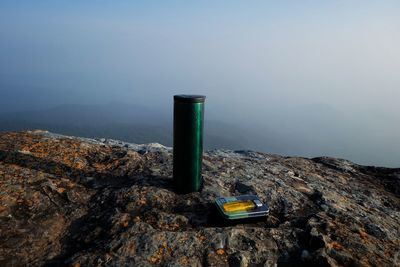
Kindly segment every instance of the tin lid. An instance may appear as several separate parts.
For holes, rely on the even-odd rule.
[[[186,103],[204,103],[206,97],[202,95],[174,95],[174,100],[175,102]]]

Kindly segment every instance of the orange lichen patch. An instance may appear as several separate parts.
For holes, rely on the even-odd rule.
[[[163,258],[164,258],[166,254],[170,254],[172,253],[172,249],[168,247],[166,242],[163,242],[163,243],[159,248],[156,254],[151,256],[148,261],[154,264],[159,264],[161,263]]]
[[[56,189],[57,192],[61,194],[62,193],[67,189],[60,187]]]
[[[132,255],[132,256],[136,254],[136,248],[137,248],[135,243],[133,242],[129,242],[128,246],[126,246],[126,252],[128,255]]]
[[[359,234],[362,239],[366,239],[368,236],[368,235],[364,230],[360,229],[359,232]]]
[[[77,169],[82,170],[86,167],[86,164],[84,162],[80,161],[79,161],[75,163],[73,167]]]
[[[49,144],[50,143],[45,142],[29,143],[32,141],[28,141],[27,143],[22,146],[19,150],[22,151],[28,151],[38,157],[42,157],[41,158],[45,157],[49,155],[49,151],[53,151],[54,148],[50,149]]]
[[[196,236],[201,242],[205,241],[206,239],[206,237],[201,233],[197,233]]]
[[[225,254],[225,250],[223,249],[217,249],[216,252],[218,255],[224,255]]]
[[[179,229],[180,227],[180,225],[176,223],[173,223],[169,224],[163,224],[162,223],[161,228],[169,231],[175,231]]]
[[[180,264],[184,266],[186,266],[190,263],[189,262],[188,258],[184,256],[185,257],[182,257],[179,261]]]
[[[157,254],[158,255],[154,255],[149,258],[149,262],[153,264],[160,264],[162,259],[162,256]]]
[[[210,266],[228,266],[227,264],[228,260],[228,256],[225,252],[225,250],[223,253],[219,254],[213,251],[207,254],[207,262],[208,262]]]
[[[144,199],[139,199],[138,204],[142,205],[146,205],[147,203],[148,202]]]
[[[41,198],[41,194],[40,191],[34,191],[34,194],[33,192],[32,197],[33,201],[36,201],[40,199]]]
[[[81,264],[78,262],[74,264],[74,267],[81,267]]]
[[[73,189],[76,185],[76,183],[69,181],[68,181],[66,186],[71,189],[72,187]]]
[[[328,247],[332,248],[336,250],[342,250],[344,249],[342,245],[339,243],[335,241],[334,241],[330,243],[329,242]]]
[[[97,172],[106,172],[110,170],[114,165],[112,164],[107,164],[95,163],[94,166]]]
[[[19,151],[20,153],[32,155],[39,158],[46,158],[53,161],[64,164],[71,167],[78,169],[82,169],[86,167],[85,160],[76,160],[83,157],[88,154],[89,150],[92,146],[90,145],[86,146],[82,146],[82,142],[79,140],[75,140],[64,138],[54,140],[37,136],[33,137],[26,134],[21,137],[15,137],[20,141],[19,145],[15,145],[15,150]]]
[[[7,210],[7,207],[5,206],[1,206],[0,204],[0,213],[1,213],[6,210]]]
[[[131,219],[131,217],[129,215],[125,214],[124,214],[120,220],[120,225],[123,227],[127,227],[129,226],[129,222]]]

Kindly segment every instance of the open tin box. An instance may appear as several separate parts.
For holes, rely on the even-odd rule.
[[[225,219],[229,220],[233,220],[251,218],[255,218],[267,216],[269,212],[269,208],[267,204],[262,203],[258,197],[254,195],[243,195],[239,196],[225,197],[220,197],[215,200],[215,204],[219,212]]]

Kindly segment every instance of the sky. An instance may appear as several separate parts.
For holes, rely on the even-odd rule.
[[[308,118],[309,114],[340,114],[325,119],[339,129],[345,129],[349,143],[359,142],[360,134],[366,141],[354,147],[361,154],[381,148],[372,161],[367,158],[363,162],[384,164],[383,155],[400,158],[400,144],[396,137],[400,132],[399,120],[400,104],[400,1],[134,1],[15,1],[1,0],[0,8],[0,112],[46,108],[69,103],[91,104],[121,101],[168,109],[172,104],[172,95],[182,93],[203,94],[207,96],[207,113],[215,119],[238,123],[261,133],[268,128],[280,128],[289,132],[306,124],[305,135],[321,134],[315,125],[298,122]],[[326,155],[349,157],[357,161],[357,156],[327,149]],[[400,165],[400,159],[385,165]]]

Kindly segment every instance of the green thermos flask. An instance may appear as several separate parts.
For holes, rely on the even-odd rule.
[[[182,194],[193,192],[197,192],[201,190],[203,182],[202,177],[202,165],[203,143],[204,108],[205,96],[197,95],[175,95],[174,98],[173,146],[173,176],[175,191]]]

